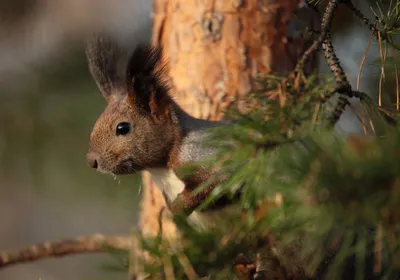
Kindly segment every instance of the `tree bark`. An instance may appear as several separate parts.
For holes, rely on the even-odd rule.
[[[163,45],[165,57],[168,61],[172,83],[172,94],[177,103],[193,116],[206,119],[221,119],[224,110],[232,106],[233,102],[256,87],[256,74],[261,73],[287,73],[294,69],[296,62],[308,45],[301,34],[305,26],[317,30],[319,17],[317,11],[307,8],[298,9],[304,1],[300,0],[281,0],[277,1],[259,0],[153,0],[153,43]],[[151,180],[149,174],[145,173],[143,177],[144,190],[141,205],[139,228],[144,235],[156,235],[159,230],[159,211],[165,204],[163,196]],[[307,65],[308,73],[316,64],[317,60],[315,55]],[[305,22],[300,22],[294,13],[298,14]],[[174,226],[171,224],[163,224],[163,228]]]

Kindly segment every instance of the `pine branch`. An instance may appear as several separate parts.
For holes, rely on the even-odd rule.
[[[386,33],[382,32],[377,28],[375,24],[372,24],[372,22],[357,8],[356,8],[350,0],[343,1],[343,3],[364,23],[377,38],[379,41],[378,34],[380,31],[381,35],[381,39],[384,40],[389,41],[389,39]]]
[[[0,251],[0,269],[17,264],[35,261],[47,258],[60,257],[77,254],[90,253],[97,253],[108,252],[109,249],[122,250],[129,250],[131,242],[131,236],[108,236],[100,234],[95,234],[95,235],[63,240],[54,242],[45,242],[40,244],[36,244],[23,249],[12,251]]]
[[[306,62],[308,61],[312,54],[320,49],[322,43],[325,39],[330,28],[332,20],[333,20],[335,12],[338,6],[339,2],[338,0],[330,0],[327,6],[322,19],[320,35],[304,53],[302,57],[299,60],[297,64],[295,69],[295,73],[297,73],[301,72]]]
[[[325,56],[325,58],[331,70],[334,75],[337,87],[325,94],[322,101],[324,102],[337,93],[340,94],[338,101],[329,120],[331,125],[335,125],[340,118],[346,107],[349,103],[348,98],[356,97],[356,98],[372,103],[371,99],[365,93],[357,91],[353,91],[345,73],[335,52],[332,42],[330,31],[333,19],[336,11],[340,3],[346,4],[351,10],[366,23],[374,34],[378,35],[379,31],[349,0],[330,0],[326,8],[322,19],[321,30],[318,37],[306,51],[297,63],[294,74],[300,73],[310,56],[322,46]],[[396,121],[392,117],[382,112],[380,112],[384,119],[390,123],[395,125]],[[388,41],[389,37],[383,37]]]
[[[347,76],[340,63],[340,61],[336,54],[333,46],[330,32],[328,31],[325,39],[322,45],[324,52],[325,58],[335,78],[335,80],[338,85],[335,89],[328,93],[329,97],[325,96],[326,100],[332,96],[336,93],[340,94],[338,101],[329,120],[331,125],[335,125],[339,120],[346,107],[349,103],[348,98],[355,97],[370,104],[373,103],[371,99],[366,93],[358,91],[354,91],[351,86],[347,78]],[[379,112],[386,121],[391,124],[395,125],[396,123],[395,119],[387,114],[381,111]]]
[[[318,51],[321,45],[325,53],[325,57],[328,64],[335,77],[336,82],[338,83],[338,87],[329,93],[331,96],[338,92],[342,93],[346,93],[350,96],[352,96],[352,90],[345,73],[334,51],[330,34],[331,27],[334,16],[339,4],[340,0],[330,0],[327,6],[322,19],[320,35],[306,51],[298,62],[295,69],[295,73],[299,73],[303,69],[304,65],[312,54],[316,51]],[[338,121],[345,108],[348,103],[346,96],[340,96],[336,107],[335,108],[330,121],[333,125]]]
[[[323,43],[322,47],[324,51],[325,58],[331,70],[334,75],[336,81],[339,86],[342,86],[342,90],[347,88],[351,88],[346,75],[335,52],[332,42],[332,40],[330,32],[328,32],[326,38]]]
[[[330,124],[335,125],[344,111],[346,106],[349,104],[347,97],[353,97],[353,93],[350,84],[337,56],[334,49],[330,32],[328,31],[325,39],[322,45],[324,52],[325,58],[331,70],[334,75],[336,82],[340,88],[340,92],[346,94],[340,96],[336,106],[335,107],[333,113],[330,118]]]

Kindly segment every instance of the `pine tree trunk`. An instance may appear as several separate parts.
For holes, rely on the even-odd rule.
[[[237,98],[246,94],[256,86],[255,77],[257,73],[269,73],[274,72],[287,73],[293,69],[299,57],[306,48],[307,42],[300,36],[305,26],[293,15],[296,11],[304,20],[307,26],[318,30],[318,12],[307,8],[299,10],[300,0],[225,0],[221,1],[211,0],[153,0],[153,44],[162,44],[169,63],[173,87],[173,98],[189,113],[197,117],[207,119],[219,119],[222,115],[222,111],[230,106]],[[156,235],[159,229],[159,211],[165,205],[163,196],[150,179],[149,174],[143,174],[144,188],[139,226],[140,230],[146,235]],[[307,67],[309,71],[317,64],[315,56]],[[163,229],[172,225],[163,224]]]

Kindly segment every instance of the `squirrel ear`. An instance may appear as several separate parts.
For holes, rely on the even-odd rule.
[[[126,55],[109,36],[99,33],[95,33],[86,41],[85,51],[87,58],[90,72],[98,87],[102,93],[105,99],[109,102],[114,99],[124,95],[125,73],[124,73],[126,64],[123,63],[126,61]]]
[[[155,47],[147,45],[139,45],[133,53],[127,67],[127,75],[128,99],[142,112],[151,115],[155,120],[159,120],[163,119],[169,115],[170,107],[172,100],[168,93],[169,89],[167,85],[165,68],[162,62],[162,51],[161,47]]]

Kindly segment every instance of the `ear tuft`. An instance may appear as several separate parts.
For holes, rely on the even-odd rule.
[[[128,64],[126,77],[127,81],[128,90],[131,95],[132,99],[137,107],[157,118],[161,118],[168,113],[168,108],[171,102],[171,99],[168,93],[169,89],[167,83],[167,74],[165,70],[165,65],[163,64],[162,49],[160,46],[140,45],[134,51]]]
[[[132,79],[136,76],[151,76],[155,74],[157,66],[161,65],[162,55],[162,48],[159,46],[144,45],[144,44],[136,47],[131,57],[128,65],[127,74],[127,79]]]
[[[94,33],[86,42],[85,51],[89,66],[89,69],[95,82],[105,98],[108,101],[113,94],[118,94],[123,86],[124,88],[125,78],[124,70],[126,66],[126,55],[122,50],[108,35],[101,33]]]

